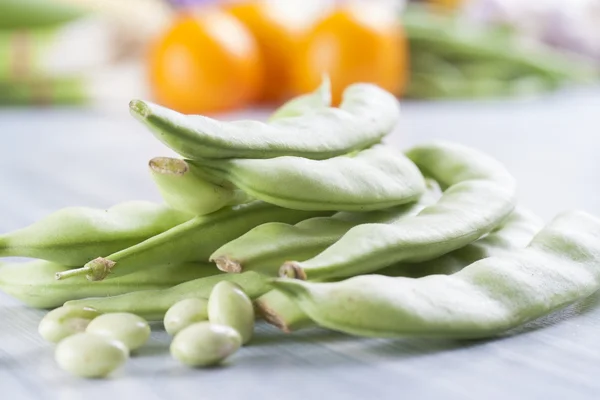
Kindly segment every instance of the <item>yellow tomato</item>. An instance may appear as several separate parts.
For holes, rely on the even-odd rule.
[[[294,84],[295,94],[304,93],[314,89],[319,83],[323,74],[327,73],[331,78],[334,103],[338,103],[346,86],[356,82],[367,82],[374,83],[397,95],[402,94],[408,77],[408,44],[396,13],[381,5],[374,3],[361,2],[342,5],[316,25],[307,39],[298,55],[294,70]]]
[[[267,101],[279,101],[290,96],[292,92],[291,85],[292,76],[291,71],[301,44],[310,30],[315,20],[312,15],[293,8],[291,3],[262,1],[258,0],[235,3],[228,7],[227,11],[239,19],[253,34],[258,43],[264,64],[264,86],[261,99]]]
[[[262,85],[262,63],[257,45],[252,35],[235,17],[215,8],[202,8],[180,15],[169,30],[152,46],[149,58],[149,74],[152,89],[156,102],[184,113],[208,113],[226,110],[245,105],[257,98]]]

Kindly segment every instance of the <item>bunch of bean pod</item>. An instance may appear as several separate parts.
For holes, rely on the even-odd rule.
[[[399,121],[397,99],[375,86],[361,83],[347,88],[340,108],[331,107],[328,80],[317,90],[286,103],[265,123],[256,121],[221,122],[207,117],[183,115],[139,99],[131,102],[131,112],[161,141],[185,158],[155,158],[149,161],[150,173],[166,205],[132,201],[105,211],[74,207],[57,212],[28,227],[0,236],[0,256],[38,257],[37,261],[0,265],[0,289],[33,307],[54,308],[40,323],[39,332],[46,340],[57,344],[56,361],[64,370],[86,377],[104,377],[116,369],[149,338],[149,321],[163,321],[166,331],[172,336],[171,355],[185,365],[196,367],[217,364],[251,341],[256,318],[261,318],[287,332],[316,325],[355,335],[384,337],[414,335],[470,338],[497,335],[584,297],[600,288],[600,220],[578,211],[562,213],[545,227],[535,214],[516,205],[516,184],[510,173],[496,160],[477,150],[452,142],[425,143],[402,152],[380,143]]]
[[[597,81],[599,76],[598,69],[591,60],[572,54],[566,54],[541,43],[524,42],[523,38],[503,26],[480,26],[466,19],[459,14],[432,12],[426,8],[413,4],[406,9],[401,18],[410,44],[410,62],[411,78],[405,96],[415,98],[481,98],[529,95],[551,90],[570,84],[584,84]]]

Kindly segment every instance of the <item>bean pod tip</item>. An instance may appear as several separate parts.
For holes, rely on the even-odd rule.
[[[282,318],[271,308],[265,303],[260,301],[255,301],[255,307],[258,313],[268,323],[276,327],[285,333],[291,333],[292,331]]]
[[[298,262],[294,261],[286,261],[281,267],[279,273],[280,277],[284,277],[302,280],[306,280],[307,277],[305,272]]]
[[[241,273],[243,270],[242,265],[237,261],[232,259],[227,256],[220,256],[215,258],[211,258],[210,261],[214,262],[217,266],[219,270],[229,273]]]
[[[130,101],[129,106],[131,114],[135,117],[146,119],[151,113],[149,108],[145,102],[141,100],[140,100],[135,99]]]
[[[149,162],[149,166],[152,172],[159,174],[166,175],[172,175],[181,176],[186,174],[189,170],[189,166],[184,160],[175,158],[163,157],[154,157]]]

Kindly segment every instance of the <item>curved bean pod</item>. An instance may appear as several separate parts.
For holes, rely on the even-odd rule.
[[[401,263],[375,272],[379,275],[412,277],[417,278],[435,274],[449,275],[458,272],[471,263],[488,257],[503,255],[513,250],[525,248],[531,241],[535,234],[539,232],[543,225],[541,219],[529,212],[518,207],[505,221],[488,235],[464,247],[433,260],[420,263],[410,264]],[[295,301],[278,290],[273,290],[256,299],[256,308],[266,321],[276,326],[286,333],[314,325],[313,321],[306,315]]]
[[[193,298],[199,298],[208,299],[213,287],[219,282],[225,280],[238,284],[250,298],[255,298],[267,292],[270,288],[267,277],[252,271],[239,274],[223,274],[192,280],[167,289],[140,291],[109,297],[90,298],[66,302],[64,306],[91,307],[102,313],[127,312],[138,315],[148,320],[158,321],[163,320],[165,314],[171,306],[184,299]]]
[[[226,181],[219,184],[213,183],[200,168],[183,160],[165,157],[157,157],[150,160],[149,165],[151,174],[162,197],[168,205],[174,209],[196,215],[204,215],[218,210],[229,205],[241,204],[250,201],[249,196]],[[300,116],[310,111],[329,107],[331,103],[330,82],[326,77],[322,84],[315,92],[299,96],[290,100],[277,109],[271,116],[269,121],[285,118]]]
[[[371,272],[399,262],[417,262],[430,260],[469,244],[489,232],[502,222],[515,208],[515,186],[513,178],[500,163],[481,152],[456,144],[441,141],[415,147],[408,151],[408,155],[426,175],[438,181],[442,187],[449,187],[436,204],[427,207],[414,217],[401,219],[392,224],[365,224],[352,228],[337,242],[313,258],[302,262],[295,261],[286,263],[281,267],[280,275],[310,280],[352,276]]]
[[[582,212],[568,212],[558,216],[536,236],[527,248],[473,263],[454,275],[433,275],[418,279],[389,277],[374,275],[355,277],[338,283],[311,283],[281,278],[272,285],[293,297],[304,311],[315,321],[322,326],[356,335],[386,337],[412,335],[472,338],[492,336],[516,327],[586,297],[600,288],[600,220]]]
[[[217,185],[204,178],[204,175],[197,166],[180,159],[164,157],[157,157],[150,160],[149,167],[152,177],[162,197],[167,204],[174,209],[194,215],[205,215],[230,205],[240,204],[249,201],[248,196],[243,192],[230,185]]]
[[[328,76],[324,76],[321,85],[313,92],[295,97],[285,103],[276,110],[273,113],[269,118],[269,123],[280,119],[301,116],[313,111],[327,108],[331,106],[331,84]]]
[[[424,180],[418,168],[400,152],[384,146],[376,146],[370,149],[360,151],[356,154],[340,156],[324,160],[310,160],[305,158],[289,156],[265,159],[203,160],[199,162],[207,173],[225,181],[231,182],[240,189],[258,199],[287,208],[303,210],[366,211],[382,209],[414,201],[422,194],[425,188]]]
[[[379,142],[381,138],[392,131],[399,119],[399,108],[397,98],[379,87],[369,84],[353,84],[346,89],[340,108],[332,108],[310,111],[301,116],[280,119],[268,124],[256,121],[220,122],[207,117],[195,115],[184,115],[152,103],[134,99],[130,104],[131,114],[148,127],[157,138],[173,150],[185,157],[192,159],[223,158],[269,158],[281,156],[296,156],[314,159],[326,159],[368,147]]]
[[[450,275],[477,261],[492,256],[500,256],[517,249],[525,248],[542,228],[544,224],[540,217],[518,206],[513,213],[487,235],[478,240],[458,249],[432,260],[418,263],[402,263],[376,272],[379,274],[393,276],[401,276],[418,278],[429,275],[438,274]]]
[[[391,223],[401,218],[417,214],[426,206],[434,203],[439,196],[440,190],[436,182],[432,180],[427,180],[427,189],[417,202],[403,205],[387,209],[363,213],[349,212],[339,212],[330,217],[317,217],[305,220],[293,225],[275,222],[262,224],[236,239],[227,243],[214,252],[209,258],[223,271],[234,273],[251,270],[257,271],[267,275],[276,276],[282,263],[289,259],[300,260],[307,259],[315,256],[342,237],[348,230],[357,225],[365,223]]]
[[[87,263],[84,267],[56,274],[56,279],[68,278],[73,276],[86,275],[88,279],[93,281],[102,280],[109,276],[112,278],[146,268],[150,265],[159,265],[176,264],[192,261],[206,261],[217,248],[245,233],[256,226],[266,222],[276,221],[294,223],[316,215],[321,215],[325,213],[292,210],[281,208],[258,201],[229,208],[226,208],[205,216],[199,216],[136,245],[105,257],[98,258]]]
[[[136,291],[155,289],[165,289],[187,281],[217,274],[220,272],[211,264],[201,263],[190,263],[152,266],[146,269],[116,278],[99,282],[89,282],[82,276],[71,279],[57,281],[54,274],[68,271],[69,267],[43,260],[37,260],[25,263],[16,263],[0,265],[0,290],[12,296],[30,307],[39,308],[53,308],[61,305],[67,301],[90,297],[96,297],[113,296]]]
[[[7,257],[11,256],[37,258],[52,261],[69,266],[82,265],[100,254],[108,254],[131,246],[189,220],[192,216],[161,205],[143,201],[132,201],[117,205],[106,210],[83,207],[71,207],[60,210],[24,228],[0,236],[0,257]]]

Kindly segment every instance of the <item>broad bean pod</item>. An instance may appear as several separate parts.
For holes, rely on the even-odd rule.
[[[493,256],[499,256],[517,249],[525,248],[543,227],[543,221],[536,215],[521,207],[517,207],[505,220],[487,235],[478,240],[458,249],[432,260],[416,263],[401,263],[376,272],[379,274],[393,276],[401,276],[418,278],[429,275],[438,274],[448,275],[460,271],[465,267],[479,260]]]
[[[415,217],[403,218],[392,224],[363,224],[350,229],[341,239],[315,257],[302,262],[292,261],[281,266],[280,275],[310,280],[350,276],[372,272],[399,262],[418,262],[430,260],[469,244],[489,232],[502,222],[514,209],[516,188],[513,178],[500,163],[479,151],[457,144],[445,142],[435,142],[414,147],[406,154],[420,168],[424,175],[434,179],[447,188],[438,202],[425,208]]]
[[[303,210],[366,211],[382,209],[414,201],[422,194],[425,188],[424,180],[418,168],[400,152],[381,145],[352,154],[335,157],[325,160],[310,160],[302,157],[286,156],[267,159],[250,159],[204,160],[198,162],[207,173],[215,177],[218,181],[229,182],[255,198],[287,208]]]
[[[61,3],[53,3],[45,1],[2,0],[0,3],[0,29],[6,32],[10,32],[10,30],[31,29],[34,33],[36,29],[51,28],[85,17],[88,13],[85,8],[75,4]]]
[[[60,279],[82,275],[86,275],[88,279],[93,281],[102,280],[109,276],[112,278],[143,269],[151,265],[159,265],[176,264],[192,261],[207,261],[210,255],[219,247],[245,233],[249,230],[262,223],[275,221],[293,223],[324,213],[285,209],[255,200],[254,202],[223,209],[205,216],[198,216],[182,224],[172,228],[143,242],[105,257],[101,257],[87,263],[84,267],[63,272],[57,274],[55,278]]]
[[[32,262],[4,264],[0,265],[0,290],[12,296],[30,307],[39,308],[53,308],[61,305],[67,301],[90,297],[97,297],[112,296],[141,290],[164,289],[195,279],[213,275],[220,273],[212,264],[202,263],[189,263],[165,265],[157,265],[116,278],[99,282],[89,282],[82,276],[66,280],[56,280],[54,275],[70,270],[66,266],[43,260],[36,260]]]
[[[331,84],[328,76],[324,76],[321,84],[315,91],[292,98],[277,109],[271,114],[268,121],[271,122],[281,119],[301,116],[306,114],[315,110],[325,109],[331,106],[332,97],[331,94]]]
[[[195,159],[226,158],[270,158],[282,156],[296,156],[314,159],[325,159],[341,155],[376,144],[387,134],[391,132],[397,123],[400,115],[398,101],[393,95],[374,85],[368,84],[354,84],[347,87],[340,108],[331,108],[309,111],[298,117],[282,118],[268,124],[249,120],[229,122],[220,122],[207,117],[196,115],[184,115],[152,103],[139,100],[131,100],[130,107],[131,114],[148,127],[157,138],[169,147],[186,158]]]
[[[440,190],[439,186],[434,180],[426,180],[427,190],[416,202],[398,206],[389,209],[367,212],[339,212],[329,217],[316,217],[305,220],[293,225],[276,222],[262,224],[236,239],[223,245],[210,256],[210,261],[215,262],[218,268],[226,272],[237,273],[244,271],[254,270],[270,276],[276,276],[282,263],[289,259],[300,260],[308,259],[315,256],[342,237],[349,229],[360,224],[369,223],[391,223],[401,218],[418,214],[426,206],[434,203],[439,196]]]
[[[593,293],[600,288],[600,220],[586,213],[573,211],[560,214],[536,236],[527,248],[477,261],[454,275],[432,275],[418,279],[369,275],[351,278],[337,283],[313,283],[282,278],[273,283],[276,288],[290,295],[309,316],[321,326],[356,335],[384,337],[415,335],[436,337],[477,338],[497,335],[566,306]]]
[[[463,62],[488,61],[494,65],[494,69],[488,73],[494,77],[498,71],[495,66],[510,65],[514,71],[513,76],[529,75],[543,78],[551,87],[567,82],[588,82],[596,80],[598,75],[596,67],[587,60],[571,57],[566,57],[541,45],[537,46],[523,46],[521,41],[515,39],[515,35],[502,28],[478,27],[474,24],[464,24],[454,16],[428,12],[429,10],[411,7],[402,15],[402,22],[411,45],[411,57],[417,52],[428,52],[451,60],[455,63]]]
[[[239,285],[248,296],[253,299],[267,292],[270,288],[267,277],[254,271],[250,271],[240,274],[223,274],[192,280],[167,289],[139,291],[116,296],[91,298],[65,302],[65,306],[90,307],[102,313],[127,312],[135,314],[152,321],[161,321],[171,306],[184,299],[193,298],[208,299],[213,287],[219,282],[227,280]]]
[[[131,201],[114,206],[106,210],[83,207],[71,207],[60,210],[26,227],[0,236],[0,257],[17,256],[43,259],[71,266],[81,265],[102,254],[108,254],[134,245],[186,221],[193,217],[162,205],[141,201]]]
[[[542,227],[543,223],[539,217],[521,208],[517,208],[505,221],[486,236],[464,247],[430,261],[410,264],[400,263],[375,272],[380,275],[420,278],[428,275],[439,274],[449,275],[458,272],[471,263],[488,257],[503,255],[513,250],[525,248]],[[276,326],[286,333],[312,326],[314,323],[295,301],[283,293],[275,289],[258,298],[255,302],[258,311],[266,321]]]
[[[152,177],[165,203],[174,209],[194,215],[206,215],[229,205],[241,204],[250,200],[246,194],[229,184],[217,185],[206,179],[199,167],[180,159],[165,157],[157,157],[149,160],[149,169]]]
[[[236,188],[230,182],[213,183],[202,169],[184,160],[166,157],[157,157],[150,160],[149,165],[150,172],[162,197],[168,205],[174,209],[197,215],[204,215],[218,210],[229,205],[234,205],[248,202],[252,199],[244,192]],[[269,121],[285,118],[300,116],[310,111],[329,107],[331,103],[330,83],[328,78],[325,78],[322,84],[315,92],[299,96],[290,100],[277,109],[271,116]]]

